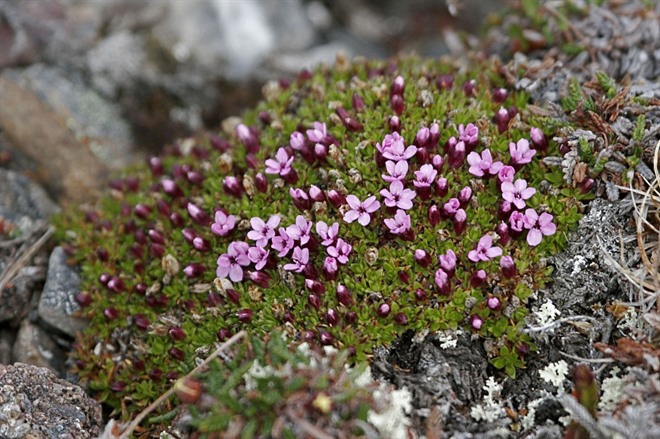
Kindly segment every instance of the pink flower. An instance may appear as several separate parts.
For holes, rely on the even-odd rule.
[[[519,209],[524,208],[526,204],[525,201],[533,196],[536,192],[536,188],[528,188],[526,180],[522,179],[517,179],[515,183],[507,182],[503,182],[501,186],[502,196],[503,199],[512,203]]]
[[[509,219],[509,223],[513,231],[520,232],[523,230],[524,224],[524,216],[521,212],[515,211],[513,212],[512,212]]]
[[[336,274],[338,270],[338,265],[337,261],[334,257],[328,256],[324,260],[323,267],[323,271],[329,280],[333,280],[336,278]]]
[[[280,222],[280,218],[279,215],[272,215],[266,223],[261,219],[257,217],[251,218],[250,222],[252,229],[247,235],[248,238],[255,241],[258,247],[265,247],[268,243],[275,235],[275,231]]]
[[[456,198],[451,198],[448,202],[443,205],[443,209],[445,214],[448,216],[453,216],[457,211],[460,207],[460,201]]]
[[[502,249],[498,247],[492,245],[492,239],[490,235],[484,235],[479,241],[476,248],[468,253],[468,259],[474,262],[483,261],[487,261],[502,254]]]
[[[232,215],[227,215],[222,211],[216,211],[215,216],[215,222],[211,225],[211,229],[214,234],[221,236],[226,236],[234,229],[236,221],[236,217]]]
[[[385,181],[389,182],[398,181],[404,180],[408,170],[408,161],[403,160],[396,162],[389,160],[385,163],[388,175],[383,174],[382,177]]]
[[[419,170],[414,172],[416,177],[416,179],[413,183],[415,187],[430,187],[434,180],[437,175],[437,170],[430,164],[426,164],[421,166]]]
[[[217,260],[217,268],[216,273],[219,278],[226,278],[228,275],[232,282],[240,282],[243,278],[243,271],[242,267],[250,264],[250,260],[248,254],[249,245],[244,242],[235,241],[229,244],[227,253],[220,256]]]
[[[257,246],[248,248],[248,257],[251,262],[255,264],[255,270],[261,270],[265,266],[268,260],[269,251],[262,247]]]
[[[501,170],[504,165],[501,161],[494,162],[491,153],[487,148],[480,155],[476,152],[472,152],[467,156],[467,160],[470,165],[469,172],[475,176],[482,177],[487,173],[493,175],[497,174]]]
[[[509,142],[509,149],[511,157],[511,165],[522,165],[531,162],[532,158],[535,154],[536,150],[529,148],[529,142],[525,139],[520,139],[517,143]]]
[[[328,247],[327,251],[330,256],[336,259],[339,263],[343,265],[347,263],[349,256],[352,250],[352,246],[343,240],[344,239],[339,238],[336,245]]]
[[[455,271],[457,260],[456,254],[450,249],[443,255],[439,255],[438,260],[439,258],[440,265],[443,270],[449,274],[453,273]]]
[[[394,133],[385,135],[382,145],[378,143],[376,145],[377,150],[383,155],[384,151],[392,147],[393,144],[400,142],[403,146],[404,140],[398,132],[392,132]]]
[[[390,184],[390,190],[382,189],[380,192],[384,199],[384,204],[389,207],[397,207],[401,209],[410,209],[413,205],[412,201],[416,195],[415,191],[403,187],[403,182],[396,180]]]
[[[434,277],[435,283],[441,293],[447,295],[450,293],[450,283],[449,276],[444,270],[440,268],[436,272]]]
[[[292,168],[291,166],[295,158],[294,156],[289,157],[287,151],[283,148],[279,148],[276,154],[275,159],[268,159],[265,161],[266,167],[265,172],[269,174],[278,174],[283,176],[291,172]]]
[[[473,329],[478,330],[483,326],[484,321],[480,316],[476,315],[472,315],[470,318],[470,323]]]
[[[289,251],[293,248],[294,244],[294,240],[288,235],[284,227],[280,227],[278,231],[278,235],[273,237],[271,246],[275,250],[279,252],[278,255],[279,257],[283,257],[287,255]]]
[[[327,136],[326,125],[325,123],[318,122],[314,122],[313,129],[307,130],[306,133],[309,140],[314,143],[323,143]]]
[[[300,151],[304,148],[305,144],[305,139],[302,133],[298,132],[299,131],[295,131],[291,134],[290,139],[290,144],[291,148],[295,150]]]
[[[469,125],[465,126],[461,123],[458,128],[459,130],[459,141],[463,141],[469,147],[476,145],[478,141],[478,134],[479,132],[478,127],[471,123],[467,124]]]
[[[339,222],[334,222],[330,227],[323,221],[318,221],[315,226],[317,234],[319,235],[322,240],[321,245],[328,246],[334,243],[338,235],[339,227]]]
[[[346,212],[343,217],[344,221],[351,223],[356,220],[357,220],[360,225],[364,226],[368,225],[371,220],[370,214],[376,211],[380,208],[380,202],[377,201],[375,196],[368,197],[363,203],[356,196],[351,194],[346,197],[346,201],[351,209]]]
[[[302,272],[305,268],[309,260],[309,250],[306,248],[295,247],[293,251],[292,259],[293,263],[285,264],[283,268],[288,271],[294,271],[298,273]]]
[[[410,230],[411,226],[411,219],[410,215],[406,214],[404,210],[398,209],[394,217],[395,218],[389,218],[384,220],[385,225],[389,228],[390,232],[397,235],[404,234]]]
[[[527,237],[527,241],[530,246],[537,246],[541,241],[543,235],[548,236],[555,234],[556,230],[556,225],[552,222],[553,218],[553,215],[544,212],[539,216],[534,209],[526,209],[523,220],[524,227],[529,230]]]
[[[513,182],[514,180],[515,170],[512,166],[506,165],[502,167],[498,173],[498,179],[500,183],[509,182]]]
[[[376,148],[380,151],[384,158],[395,161],[406,160],[414,156],[417,151],[417,146],[411,145],[406,148],[403,138],[397,133],[396,133],[386,135],[381,147],[378,143]]]
[[[300,241],[300,245],[304,245],[309,241],[310,237],[310,233],[312,225],[312,221],[308,221],[301,215],[297,215],[295,224],[291,225],[286,228],[286,232],[288,236],[292,239],[296,241]]]

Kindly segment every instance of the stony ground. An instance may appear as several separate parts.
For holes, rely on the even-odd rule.
[[[189,26],[177,30],[165,19],[179,12],[192,24],[199,11],[150,8],[127,9],[120,1],[102,9],[72,8],[70,1],[49,1],[46,8],[34,9],[35,2],[1,3],[0,27],[12,44],[0,51],[0,295],[0,364],[26,363],[49,368],[65,377],[65,355],[81,322],[69,318],[75,307],[70,292],[76,288],[76,273],[66,266],[61,250],[53,252],[48,216],[62,207],[88,199],[106,175],[146,153],[135,144],[159,145],[234,113],[255,96],[253,82],[234,88],[236,74],[267,65],[271,75],[325,56],[340,45],[351,54],[366,49],[356,42],[357,17],[345,16],[340,38],[332,39],[328,22],[341,16],[342,1],[333,10],[311,1],[299,10],[289,10],[289,20],[298,20],[299,41],[277,49],[281,57],[266,60],[257,40],[251,63],[239,58],[219,60],[211,47],[196,44],[202,37]],[[374,375],[411,391],[414,403],[410,413],[415,431],[426,432],[426,437],[508,437],[560,438],[567,415],[582,416],[564,395],[572,389],[567,372],[573,363],[592,363],[598,383],[614,392],[601,408],[600,424],[629,438],[660,437],[660,387],[657,343],[658,241],[646,236],[639,251],[636,205],[625,191],[615,189],[622,181],[614,164],[606,178],[597,180],[594,191],[604,197],[584,207],[585,216],[567,251],[547,262],[555,267],[555,283],[534,297],[535,318],[528,322],[540,348],[515,381],[502,378],[486,361],[486,345],[465,333],[407,334],[395,346],[379,349],[372,366]],[[607,150],[598,137],[599,128],[613,130],[624,148],[631,143],[635,118],[643,111],[649,123],[643,138],[644,161],[633,177],[636,189],[645,190],[644,178],[651,181],[660,138],[660,5],[642,12],[643,0],[627,2],[612,1],[563,27],[551,1],[543,13],[555,18],[549,30],[585,48],[575,55],[545,43],[546,35],[533,30],[529,19],[509,16],[486,36],[486,51],[508,61],[507,69],[527,72],[510,86],[530,92],[539,111],[565,117],[559,106],[571,77],[588,84],[598,70],[623,83],[628,94],[645,99],[624,104],[610,120],[593,119],[592,143]],[[22,437],[30,430],[18,421],[27,403],[15,400],[17,394],[33,401],[37,394],[58,401],[60,416],[45,420],[30,412],[33,425],[69,425],[76,437],[93,437],[101,432],[100,408],[65,382],[31,369],[27,374],[34,383],[50,380],[50,384],[30,387],[15,381],[16,369],[0,366],[0,437]],[[372,37],[361,36],[374,57],[405,46],[395,43],[397,33],[422,19],[422,7],[405,16],[392,3],[387,13],[400,19],[389,35],[375,24]],[[414,40],[431,53],[466,49],[473,40],[460,41],[447,32],[442,46],[428,33]],[[270,33],[287,12],[263,8],[263,16]],[[355,10],[370,23],[385,19],[366,1]],[[519,42],[502,30],[510,26],[530,28]],[[600,437],[595,422],[583,419],[594,437]],[[73,399],[85,406],[79,414],[69,402]],[[560,163],[574,179],[570,160]],[[179,38],[168,59],[164,50]],[[437,14],[435,23],[447,23],[447,17]],[[640,402],[633,411],[626,408],[631,400]],[[126,64],[114,64],[119,52]],[[152,38],[147,31],[160,21]],[[235,41],[224,42],[230,54]],[[494,374],[502,385],[488,383]],[[221,64],[223,75],[211,73]],[[513,52],[522,42],[525,50]]]

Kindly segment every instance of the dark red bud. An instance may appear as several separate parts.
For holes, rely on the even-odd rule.
[[[108,281],[107,286],[109,289],[117,293],[121,293],[121,292],[125,291],[126,288],[124,283],[122,279],[116,276],[114,276]]]
[[[232,289],[225,289],[225,294],[230,301],[235,304],[239,304],[240,300],[240,298],[239,294],[236,290]]]
[[[314,340],[315,336],[315,334],[314,332],[310,330],[307,330],[303,332],[302,335],[303,340],[307,341],[311,341]]]
[[[329,200],[333,205],[336,209],[342,205],[346,204],[346,200],[344,196],[337,191],[333,189],[332,189],[327,192],[327,196]]]
[[[126,385],[127,384],[123,381],[114,381],[116,382],[112,382],[109,387],[113,392],[121,392],[125,389]]]
[[[325,314],[325,319],[329,326],[335,326],[338,324],[339,320],[339,316],[337,312],[333,309],[328,309]]]
[[[447,74],[446,75],[442,75],[437,78],[436,83],[437,87],[441,90],[448,90],[452,88],[454,79],[452,74]]]
[[[403,283],[406,284],[408,283],[410,279],[410,275],[408,271],[406,271],[402,270],[398,272],[398,276],[399,280]]]
[[[237,314],[239,321],[245,324],[246,324],[250,323],[253,315],[253,311],[249,309],[241,309]]]
[[[399,324],[400,325],[406,325],[408,322],[408,320],[406,316],[403,312],[399,312],[401,313],[397,313],[394,318],[395,323]]]
[[[154,229],[149,229],[148,231],[148,235],[152,242],[155,243],[160,244],[164,244],[165,242],[164,236],[161,232]]]
[[[83,308],[87,307],[88,306],[92,303],[92,297],[87,293],[79,293],[74,296],[75,301]]]
[[[421,302],[426,301],[428,296],[427,295],[426,291],[420,288],[418,288],[415,292],[415,297],[417,301]]]
[[[210,217],[207,213],[194,203],[188,202],[187,206],[187,210],[190,217],[194,222],[200,225],[204,226],[208,226],[212,221]]]
[[[493,91],[492,96],[493,103],[500,104],[507,100],[508,93],[506,89],[502,88],[498,88]]]
[[[262,173],[257,173],[254,180],[257,191],[261,193],[265,193],[267,191],[268,187],[268,181],[266,176]]]
[[[198,236],[197,235],[195,231],[189,228],[185,228],[182,230],[182,234],[184,238],[188,243],[192,244],[194,239]]]
[[[349,290],[344,285],[340,284],[337,287],[336,291],[336,295],[338,302],[348,307],[352,304],[352,298]]]
[[[268,273],[261,271],[250,271],[249,274],[250,280],[263,288],[268,288],[271,277]]]
[[[203,183],[204,179],[204,176],[200,173],[196,171],[191,171],[186,174],[186,178],[190,183],[194,185],[199,186]]]
[[[477,288],[481,286],[486,282],[487,278],[487,273],[483,270],[479,270],[471,274],[470,281],[470,283],[472,287]]]
[[[226,194],[238,197],[242,196],[243,189],[242,185],[236,177],[232,176],[227,176],[223,181],[223,188]]]
[[[158,176],[162,175],[164,171],[163,166],[161,160],[157,157],[150,157],[148,161],[149,167],[151,171],[154,176]]]
[[[477,83],[475,79],[470,79],[472,80],[468,80],[463,84],[462,89],[464,91],[465,95],[469,97],[474,96],[476,95],[476,91]]]
[[[580,185],[580,190],[581,194],[586,194],[592,191],[594,186],[594,180],[591,178],[585,178]]]
[[[158,200],[156,203],[157,210],[164,216],[166,217],[170,215],[171,211],[170,205],[165,201],[163,200]]]
[[[148,375],[149,377],[152,381],[157,382],[161,380],[162,378],[163,373],[161,369],[157,368],[153,368],[149,371]]]
[[[206,268],[202,265],[198,263],[191,263],[186,266],[183,270],[183,271],[187,278],[194,278],[198,277],[204,273]]]
[[[231,147],[231,146],[228,141],[219,137],[215,135],[211,135],[209,139],[211,146],[213,149],[222,153],[228,151]]]
[[[293,323],[295,320],[294,315],[291,311],[287,311],[283,314],[282,319],[283,321],[287,323]]]
[[[311,279],[307,278],[309,279],[305,279],[305,287],[317,295],[321,295],[325,293],[325,286],[317,280]]]
[[[393,95],[391,98],[391,107],[394,113],[398,116],[400,116],[403,112],[405,108],[404,102],[402,97],[399,95]]]
[[[173,340],[180,341],[185,339],[186,335],[182,328],[178,327],[174,327],[169,329],[168,334]]]
[[[133,319],[133,324],[134,322],[135,326],[141,330],[146,330],[149,328],[150,322],[148,318],[147,318],[144,314],[140,313],[135,315]]]
[[[193,239],[193,240],[192,244],[195,249],[201,252],[207,252],[211,249],[211,245],[210,242],[205,239],[198,236]]]
[[[391,309],[390,305],[386,303],[384,303],[378,306],[377,312],[380,317],[385,317],[390,314]]]
[[[105,317],[109,320],[113,320],[117,318],[119,315],[119,313],[117,309],[113,307],[109,307],[104,309],[103,313]]]
[[[182,227],[185,223],[185,222],[182,216],[177,212],[174,212],[169,215],[169,219],[171,223],[174,227]]]
[[[334,337],[328,332],[324,332],[326,331],[320,333],[320,338],[321,344],[326,345],[330,345],[333,343]]]
[[[245,162],[248,168],[253,169],[255,169],[259,167],[260,163],[260,161],[258,157],[253,153],[247,153],[245,157]]]
[[[356,111],[360,111],[364,110],[365,106],[365,102],[361,96],[355,93],[354,93],[352,97],[352,101],[353,109]]]
[[[429,163],[430,161],[430,155],[427,148],[425,147],[419,147],[415,156],[415,157],[417,161],[420,165]]]
[[[441,210],[437,205],[433,205],[429,207],[428,214],[428,219],[431,225],[435,226],[439,224],[441,220]]]
[[[502,222],[500,223],[499,223],[495,230],[495,231],[498,235],[500,237],[499,242],[501,245],[505,245],[509,242],[510,238],[509,232],[509,228],[507,224],[503,222]]]
[[[264,124],[267,125],[269,125],[272,121],[272,115],[267,111],[261,111],[258,116],[260,121]]]
[[[173,198],[179,197],[183,195],[183,192],[175,181],[171,179],[164,179],[161,181],[161,185],[163,192]]]
[[[358,319],[357,313],[353,311],[348,311],[344,316],[344,320],[349,324],[355,323]]]
[[[135,206],[134,211],[135,215],[143,219],[148,219],[149,215],[151,212],[151,208],[148,206],[144,204],[140,203]]]
[[[223,342],[232,337],[232,333],[229,329],[223,328],[219,330],[218,331],[216,335],[218,340],[218,341]]]
[[[316,309],[319,309],[321,305],[321,301],[319,297],[314,294],[309,294],[308,299],[308,301],[309,305]]]
[[[400,132],[401,130],[401,122],[398,116],[391,116],[388,121],[388,124],[391,132]]]
[[[315,185],[311,185],[308,192],[310,199],[315,202],[324,202],[326,198],[325,195],[324,191],[317,186]]]
[[[176,360],[182,361],[185,357],[185,352],[177,347],[173,347],[168,350],[168,354],[173,358]]]
[[[163,257],[165,253],[165,247],[159,244],[158,244],[153,243],[150,247],[150,253],[153,257],[158,259]]]
[[[207,297],[207,301],[210,307],[216,307],[220,304],[223,304],[223,300],[217,292],[213,291],[209,292]]]
[[[101,262],[107,262],[109,258],[109,254],[107,250],[105,248],[101,247],[99,247],[96,251],[97,256]]]

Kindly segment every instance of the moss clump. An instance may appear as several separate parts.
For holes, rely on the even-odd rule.
[[[238,121],[225,121],[223,137],[211,134],[181,141],[112,185],[114,190],[93,209],[68,215],[61,226],[83,271],[84,287],[78,299],[92,323],[79,339],[75,353],[76,374],[104,401],[126,417],[150,402],[212,350],[213,345],[243,328],[258,336],[283,327],[292,338],[350,350],[356,362],[366,359],[374,346],[391,343],[403,330],[444,330],[462,327],[491,342],[492,364],[513,376],[534,346],[521,331],[529,297],[547,281],[552,270],[543,260],[566,245],[566,234],[579,219],[577,188],[563,187],[561,170],[544,166],[543,155],[557,153],[557,144],[548,143],[560,125],[526,112],[528,95],[507,90],[495,64],[479,63],[472,70],[460,71],[448,62],[407,58],[388,62],[340,61],[336,67],[301,73],[295,81],[266,84],[265,101]]]

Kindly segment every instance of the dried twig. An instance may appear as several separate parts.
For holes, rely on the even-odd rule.
[[[590,316],[571,316],[556,320],[541,326],[533,327],[529,327],[522,330],[522,333],[542,332],[559,326],[565,323],[569,323],[575,321],[581,321],[585,320],[595,322],[599,321],[597,319]]]
[[[32,244],[15,260],[5,269],[0,280],[0,292],[5,288],[7,284],[30,259],[48,240],[52,235],[54,231],[54,226],[50,226],[38,240]]]

